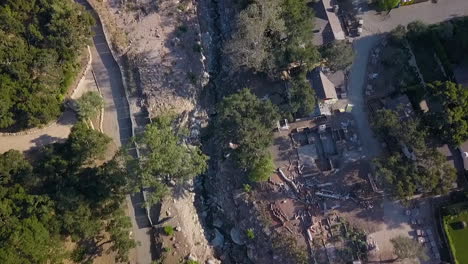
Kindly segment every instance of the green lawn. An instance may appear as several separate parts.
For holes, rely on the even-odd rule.
[[[454,229],[452,224],[462,221],[465,221],[468,225],[468,210],[466,210],[457,215],[452,215],[444,216],[444,226],[448,237],[451,250],[455,258],[456,264],[461,264],[468,263],[468,227],[461,229]]]

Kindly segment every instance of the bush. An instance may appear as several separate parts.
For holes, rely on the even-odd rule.
[[[244,184],[243,187],[244,192],[249,193],[252,189],[252,187],[248,184]]]
[[[255,234],[253,229],[251,228],[250,228],[246,230],[246,234],[247,238],[250,238],[248,239],[253,240],[255,238]]]
[[[170,236],[172,236],[174,233],[174,228],[172,226],[168,225],[166,227],[165,225],[163,229],[165,234],[165,235]]]
[[[88,92],[83,95],[77,100],[78,107],[78,115],[81,120],[85,120],[91,118],[95,118],[96,116],[104,105],[104,101],[100,94],[96,92]]]

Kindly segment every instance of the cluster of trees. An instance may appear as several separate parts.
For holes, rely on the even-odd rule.
[[[400,236],[395,237],[390,240],[394,249],[394,253],[397,257],[392,261],[399,261],[407,259],[408,260],[415,260],[420,259],[424,261],[430,260],[426,253],[426,249],[417,241],[409,237],[400,235]]]
[[[306,71],[318,65],[323,56],[327,65],[333,70],[342,70],[348,67],[352,62],[354,55],[351,45],[345,41],[337,41],[325,46],[319,51],[313,43],[313,37],[314,15],[306,0],[255,0],[249,2],[246,8],[241,11],[237,19],[236,28],[231,40],[227,42],[224,52],[230,57],[232,69],[236,71],[243,68],[264,73],[275,79],[280,71],[300,67]]]
[[[441,105],[441,109],[437,111],[431,111],[426,114],[427,119],[433,135],[452,145],[457,146],[468,140],[468,89],[450,81],[443,82],[437,81],[427,86],[427,87],[435,102]]]
[[[418,192],[443,194],[449,191],[456,179],[456,170],[446,162],[446,158],[433,147],[429,147],[429,143],[427,139],[427,130],[417,117],[401,120],[395,111],[383,109],[376,112],[373,125],[378,136],[387,142],[390,150],[390,156],[378,158],[375,162],[377,173],[387,190],[394,196],[400,199],[406,199],[412,196]]]
[[[67,142],[50,145],[40,151],[38,160],[31,163],[19,152],[12,150],[0,155],[0,188],[2,224],[0,228],[0,263],[60,263],[65,257],[77,262],[90,260],[102,251],[104,245],[108,244],[110,249],[116,253],[116,261],[127,261],[128,251],[135,246],[135,241],[129,237],[130,220],[123,212],[122,205],[129,190],[128,172],[123,162],[123,154],[119,154],[102,165],[96,166],[95,161],[104,155],[111,138],[88,128],[84,123],[79,123],[73,127]],[[64,241],[68,236],[79,245],[72,253],[64,251]],[[109,236],[103,236],[103,231],[107,232]]]
[[[307,0],[255,0],[249,2],[246,8],[241,11],[237,19],[236,30],[231,39],[227,44],[224,51],[230,57],[232,69],[237,70],[244,68],[259,72],[267,73],[271,77],[275,77],[282,70],[288,69],[293,65],[301,65],[306,67],[312,67],[320,58],[319,52],[312,42],[313,34],[313,22],[314,16],[312,11],[307,5]]]
[[[0,88],[2,92],[0,96],[0,128],[11,128],[20,129],[44,124],[58,117],[61,111],[60,107],[67,89],[73,81],[79,66],[77,59],[91,35],[92,17],[80,6],[72,1],[52,0],[39,0],[35,1],[21,0],[5,0],[0,2],[0,40]]]
[[[233,150],[234,158],[239,166],[248,172],[250,180],[255,181],[263,181],[268,179],[275,167],[268,149],[272,142],[272,129],[279,116],[277,108],[268,100],[261,100],[252,93],[246,88],[237,93],[224,98],[220,105],[216,122],[217,127],[220,131],[220,140],[225,147],[230,145]]]

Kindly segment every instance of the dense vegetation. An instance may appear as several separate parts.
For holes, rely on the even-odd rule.
[[[169,191],[168,185],[179,183],[183,183],[204,172],[207,168],[207,163],[208,157],[201,152],[200,148],[187,144],[183,139],[185,135],[181,129],[174,129],[174,118],[168,114],[157,118],[147,127],[144,133],[137,141],[140,147],[142,159],[133,161],[133,173],[136,173],[137,182],[139,187],[148,187],[152,190],[148,196],[148,204],[154,204],[160,201]]]
[[[347,70],[351,65],[354,59],[355,54],[351,44],[346,41],[335,41],[321,47],[321,53],[325,60],[325,65],[333,71],[343,70]]]
[[[50,145],[41,150],[39,154],[40,158],[35,162],[27,161],[20,152],[12,150],[0,155],[0,187],[2,224],[0,228],[0,263],[60,263],[63,258],[70,258],[77,262],[89,260],[102,251],[104,245],[110,245],[110,250],[116,252],[116,261],[127,261],[128,250],[135,246],[135,241],[129,237],[130,220],[121,209],[128,189],[128,173],[122,162],[122,155],[117,155],[111,160],[99,166],[94,163],[105,153],[110,139],[105,135],[90,129],[82,122],[74,126],[67,142]],[[78,245],[72,253],[64,251],[64,241],[68,236]],[[107,232],[108,236],[103,236],[103,231]]]
[[[447,163],[445,157],[434,148],[429,146],[430,142],[427,138],[427,130],[417,117],[404,120],[400,120],[395,112],[391,110],[380,110],[375,114],[373,125],[377,134],[381,139],[386,141],[390,151],[390,156],[377,159],[375,163],[379,179],[390,193],[397,198],[402,199],[406,199],[417,193],[429,193],[444,194],[449,191],[456,179],[456,170]]]
[[[23,0],[1,0],[0,5],[0,74],[0,102],[0,128],[9,128],[20,129],[44,124],[58,117],[61,111],[60,107],[66,92],[73,80],[79,67],[77,60],[78,56],[91,36],[92,17],[81,7],[72,1],[52,0],[39,0],[35,1]]]
[[[436,139],[441,143],[447,143],[453,146],[459,145],[468,139],[468,112],[467,101],[468,93],[467,89],[455,83],[454,68],[467,62],[462,54],[468,47],[468,31],[466,27],[468,23],[468,18],[457,18],[434,25],[427,25],[418,21],[409,24],[407,28],[400,26],[391,32],[389,36],[388,46],[393,47],[382,54],[382,63],[393,72],[392,84],[398,92],[407,94],[413,105],[417,108],[422,99],[427,101],[430,111],[422,116],[429,135],[432,139]],[[417,65],[424,80],[419,79],[417,72],[407,62],[410,57],[410,47],[416,59]]]
[[[441,110],[434,110],[427,113],[427,118],[434,135],[442,140],[455,146],[459,145],[468,140],[468,91],[467,87],[463,87],[454,83],[448,81],[446,82],[437,82],[428,85],[428,89],[436,104],[441,106]]]
[[[425,248],[417,241],[409,237],[400,235],[395,237],[390,240],[394,249],[394,253],[397,257],[396,261],[397,260],[403,260],[408,259],[413,260],[420,259],[426,261],[430,258],[427,256]]]
[[[237,19],[236,30],[231,39],[227,44],[225,48],[225,53],[229,56],[233,70],[238,70],[247,69],[268,74],[271,78],[277,78],[280,71],[297,66],[303,66],[307,68],[313,67],[315,63],[319,60],[320,56],[316,48],[312,43],[313,19],[314,18],[312,10],[307,5],[307,1],[303,0],[255,0],[249,2],[246,8],[241,11]]]
[[[88,92],[84,94],[76,101],[77,105],[77,113],[80,119],[82,120],[86,120],[91,118],[95,118],[104,105],[104,100],[98,92]]]
[[[274,168],[271,156],[268,149],[272,142],[272,129],[278,117],[277,109],[269,100],[263,101],[258,98],[247,89],[244,89],[239,92],[224,98],[219,108],[217,123],[217,127],[220,131],[220,140],[225,147],[229,146],[233,149],[234,157],[240,167],[248,171],[250,179],[254,181],[262,181],[268,179]]]

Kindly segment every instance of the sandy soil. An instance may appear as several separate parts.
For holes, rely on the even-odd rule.
[[[24,135],[0,136],[0,153],[3,153],[11,149],[14,149],[22,152],[41,147],[45,145],[50,144],[56,142],[61,142],[65,140],[68,136],[70,132],[71,128],[76,121],[76,117],[74,113],[70,111],[66,111],[61,116],[57,123],[43,129],[37,130],[33,133]]]
[[[194,203],[194,193],[190,192],[185,192],[173,199],[167,199],[162,203],[161,214],[160,218],[164,221],[160,224],[163,226],[170,225],[177,229],[173,238],[165,236],[162,237],[163,244],[161,248],[171,248],[171,251],[164,254],[165,258],[164,263],[177,263],[182,258],[186,258],[190,257],[197,260],[200,263],[206,263],[206,261],[211,260],[211,263],[218,263],[213,258],[213,250],[211,246],[208,246],[208,241],[204,234],[198,218],[198,214],[193,206],[186,206]]]
[[[105,6],[105,10],[110,20],[115,22],[115,26],[125,32],[128,46],[119,48],[128,55],[130,67],[137,72],[141,83],[140,87],[146,100],[151,116],[170,110],[179,113],[192,110],[200,90],[201,84],[205,82],[206,76],[204,78],[200,41],[199,29],[195,7],[191,1],[156,1],[142,0],[137,2],[133,0],[124,1],[118,0],[109,0]]]

